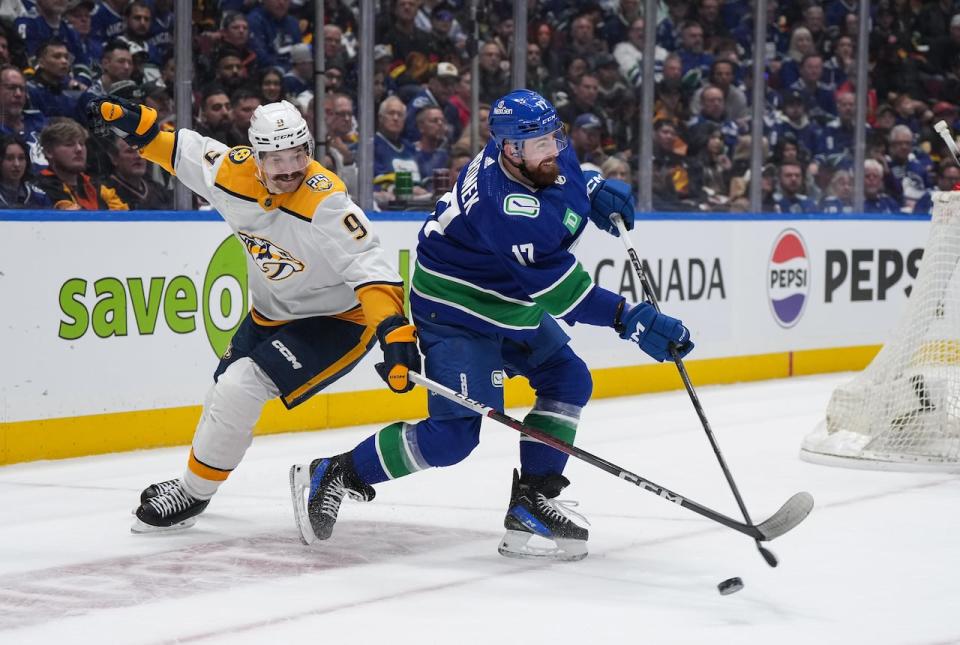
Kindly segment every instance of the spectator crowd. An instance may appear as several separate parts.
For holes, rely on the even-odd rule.
[[[652,79],[643,79],[645,25],[642,0],[547,0],[527,3],[526,85],[554,102],[581,166],[636,184],[641,92],[644,82],[653,83],[653,207],[665,211],[744,211],[749,209],[752,103],[763,100],[762,211],[776,213],[853,212],[857,18],[857,0],[767,0],[767,42],[753,43],[753,0],[662,0],[658,17]],[[119,139],[90,139],[84,107],[93,98],[111,93],[155,108],[165,129],[176,128],[172,96],[175,69],[173,0],[17,0],[0,3],[0,196],[3,208],[116,209],[166,209],[172,206],[172,178]],[[475,154],[469,125],[477,121],[481,146],[487,141],[486,119],[493,101],[510,90],[514,42],[513,3],[500,0],[481,2],[475,43],[467,0],[381,0],[377,5],[373,92],[376,126],[373,176],[375,203],[382,208],[414,206],[427,210]],[[194,129],[231,145],[246,145],[251,114],[260,104],[285,99],[300,107],[313,128],[314,114],[322,107],[326,125],[323,164],[341,176],[352,193],[359,191],[357,170],[358,0],[324,0],[325,105],[314,104],[313,2],[304,0],[206,0],[193,3]],[[884,0],[870,4],[864,211],[879,213],[929,213],[932,190],[952,190],[960,174],[932,125],[941,119],[960,127],[960,3],[949,0]],[[765,59],[765,86],[752,88],[752,57]],[[477,83],[481,103],[473,114],[470,90]],[[473,55],[478,58],[478,79],[470,74]]]

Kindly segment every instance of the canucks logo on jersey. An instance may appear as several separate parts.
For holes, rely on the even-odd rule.
[[[238,231],[237,234],[244,243],[245,247],[262,272],[271,280],[282,280],[297,272],[303,271],[305,266],[303,262],[294,257],[290,253],[266,239]]]

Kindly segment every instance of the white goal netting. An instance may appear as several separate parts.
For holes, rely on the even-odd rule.
[[[960,192],[935,193],[930,234],[908,304],[892,336],[868,367],[851,382],[835,390],[828,405],[825,419],[802,443],[801,458],[813,462],[874,469],[960,471],[960,267]]]

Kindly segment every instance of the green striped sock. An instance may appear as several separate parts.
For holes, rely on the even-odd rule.
[[[402,422],[398,422],[382,428],[377,434],[375,443],[377,453],[383,470],[391,480],[425,469],[429,467],[416,444],[416,427]]]
[[[543,431],[552,436],[573,445],[577,430],[577,420],[572,418],[550,413],[545,413],[542,411],[534,410],[527,414],[524,420],[524,424],[534,427]]]
[[[527,435],[522,435],[520,443],[520,457],[522,474],[539,476],[562,472],[567,461],[567,455]],[[536,409],[526,416],[524,423],[537,428],[554,437],[571,444],[574,442],[577,426],[577,419],[559,414]]]

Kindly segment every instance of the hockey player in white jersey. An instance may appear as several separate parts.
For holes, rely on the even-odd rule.
[[[277,396],[291,409],[353,369],[379,339],[385,358],[376,369],[395,392],[413,388],[402,370],[390,376],[395,365],[420,366],[413,328],[403,316],[402,279],[387,260],[367,217],[348,195],[341,179],[312,159],[313,141],[301,112],[285,101],[257,107],[248,132],[252,147],[230,147],[185,128],[172,133],[158,131],[155,110],[113,97],[95,100],[87,107],[96,133],[116,133],[212,205],[222,215],[246,249],[252,307],[221,360],[206,398],[183,476],[149,486],[142,492],[133,532],[149,532],[191,527],[222,483],[238,465],[252,440],[254,425],[267,401]]]

